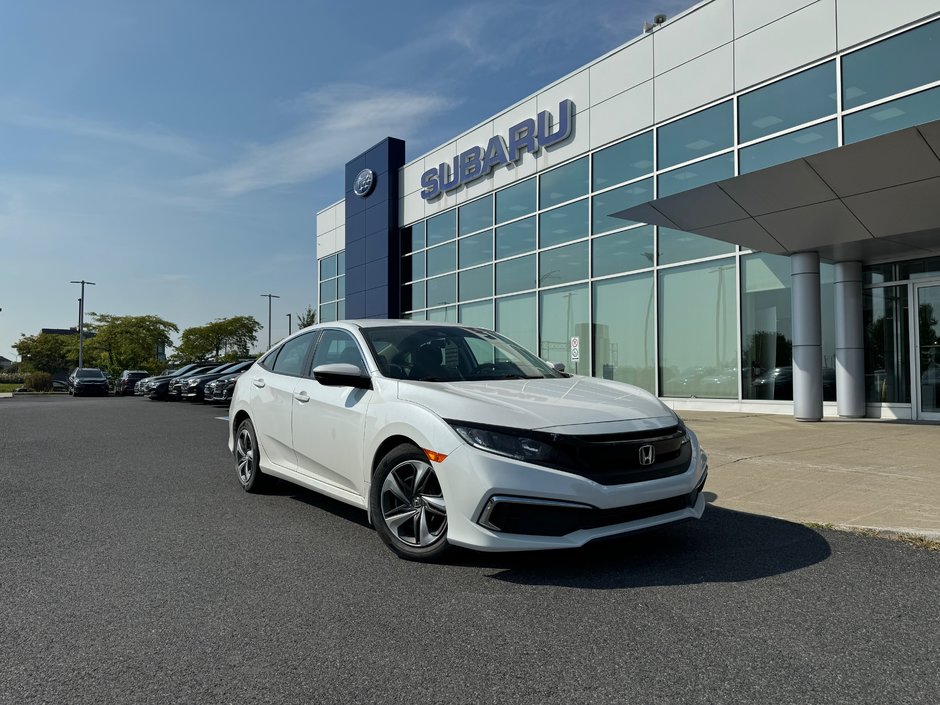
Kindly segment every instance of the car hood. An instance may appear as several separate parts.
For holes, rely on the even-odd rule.
[[[677,417],[659,399],[638,387],[611,381],[579,376],[564,378],[524,380],[474,381],[438,383],[400,380],[398,398],[422,405],[445,419],[525,429],[537,429],[573,433],[617,433],[664,428],[675,424]]]

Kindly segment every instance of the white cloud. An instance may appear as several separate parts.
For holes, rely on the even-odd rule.
[[[406,137],[431,120],[433,116],[453,106],[453,102],[443,96],[419,91],[385,89],[356,85],[336,85],[312,92],[301,97],[296,103],[307,111],[308,117],[294,134],[266,144],[250,146],[234,163],[187,180],[193,185],[207,187],[226,196],[235,196],[253,191],[306,181],[328,173],[335,173],[350,157],[390,135]]]

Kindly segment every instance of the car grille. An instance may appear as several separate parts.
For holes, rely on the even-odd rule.
[[[646,431],[633,433],[578,436],[556,436],[555,445],[565,459],[564,464],[552,466],[605,485],[627,484],[674,476],[683,473],[688,469],[692,459],[691,443],[687,432],[683,426],[675,425],[655,432]],[[641,449],[651,445],[654,454],[652,464],[641,465]]]

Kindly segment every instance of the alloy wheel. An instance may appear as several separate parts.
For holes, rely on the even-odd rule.
[[[428,462],[417,460],[406,460],[393,468],[384,479],[381,494],[381,508],[384,521],[390,532],[406,545],[421,548],[428,547],[439,541],[446,534],[447,522],[445,502],[436,474]]]
[[[238,434],[236,441],[236,463],[239,479],[242,484],[246,484],[250,481],[253,470],[254,453],[254,449],[251,435],[248,429],[243,427]]]

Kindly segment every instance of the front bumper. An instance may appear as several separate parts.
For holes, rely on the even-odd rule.
[[[484,551],[540,550],[578,547],[595,540],[701,517],[706,503],[702,492],[707,474],[707,457],[692,433],[692,459],[686,471],[675,476],[621,485],[602,485],[583,477],[506,458],[462,445],[435,468],[447,502],[448,524],[448,541],[453,544]]]

